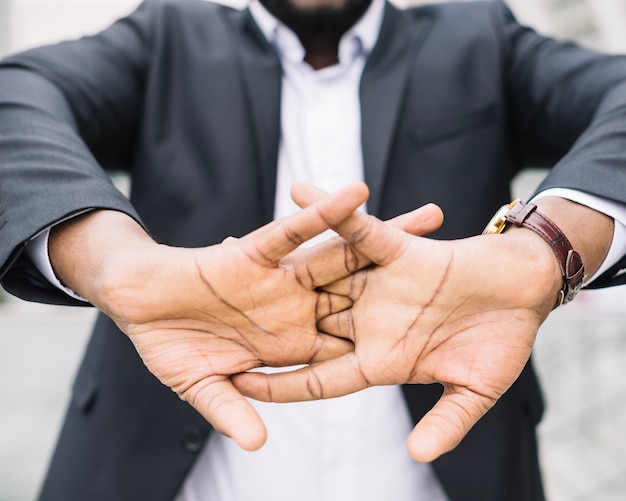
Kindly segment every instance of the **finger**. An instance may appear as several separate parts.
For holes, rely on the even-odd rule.
[[[323,286],[321,290],[332,294],[350,297],[353,301],[361,295],[367,283],[367,277],[368,269],[351,275],[347,277]]]
[[[365,256],[375,264],[384,266],[398,257],[409,244],[409,238],[414,238],[403,231],[372,216],[358,214],[358,217],[350,217],[339,224],[332,226],[334,230],[349,243],[354,250]]]
[[[357,357],[353,352],[340,357],[293,371],[287,372],[268,374],[257,372],[248,372],[235,375],[231,378],[235,387],[244,395],[259,400],[267,402],[285,402],[306,401],[338,397],[364,389],[370,385],[360,370]]]
[[[443,213],[437,205],[430,203],[416,209],[410,212],[405,213],[388,220],[390,224],[404,231],[413,235],[423,236],[431,233],[437,230],[443,222]],[[302,208],[305,208],[324,198],[328,193],[313,184],[305,182],[300,182],[293,185],[291,191],[292,200]]]
[[[324,292],[320,292],[317,298],[315,317],[318,320],[329,315],[343,311],[350,308],[354,302],[350,298],[345,295],[331,294]]]
[[[330,315],[320,319],[317,323],[318,330],[336,337],[348,339],[354,342],[355,340],[355,331],[352,314],[352,310],[348,309],[339,313]]]
[[[358,182],[348,185],[320,200],[308,207],[292,215],[270,223],[240,239],[245,251],[254,259],[264,265],[276,263],[281,258],[298,247],[304,242],[328,229],[332,226],[338,224],[346,218],[365,202],[369,194],[367,187],[364,183]]]
[[[418,423],[408,438],[407,444],[410,455],[415,460],[421,462],[429,462],[433,461],[443,454],[455,448],[479,419],[495,404],[495,400],[464,389],[460,391],[446,389],[440,399],[435,405]]]
[[[251,405],[235,388],[230,380],[222,376],[215,378],[208,378],[197,383],[188,390],[182,397],[188,402],[221,433],[233,439],[242,448],[250,451],[259,449],[266,441],[267,433],[264,425],[260,417]]]
[[[312,288],[320,287],[345,277],[371,263],[369,259],[358,253],[341,237],[335,237],[309,248],[303,248],[285,258],[284,264],[293,268],[298,279],[305,287]]]
[[[302,361],[303,363],[312,364],[334,359],[354,351],[354,343],[349,340],[338,337],[328,334],[319,332],[317,336],[315,348],[314,352],[310,359]],[[294,365],[293,362],[288,365]]]
[[[419,236],[425,236],[439,229],[443,223],[444,217],[442,210],[435,204],[429,203],[414,210],[400,215],[388,220],[388,223],[412,235]]]
[[[321,200],[329,194],[329,193],[309,182],[301,181],[296,183],[291,187],[290,194],[293,201],[301,208],[305,208]]]

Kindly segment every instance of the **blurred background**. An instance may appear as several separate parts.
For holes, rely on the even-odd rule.
[[[541,455],[549,501],[624,501],[626,497],[626,381],[622,367],[626,366],[626,286],[604,291],[584,291],[576,301],[554,312],[540,330],[534,354],[534,362],[542,380],[548,410],[540,427]],[[0,501],[26,501],[34,499],[50,456],[68,398],[74,374],[86,343],[94,312],[87,308],[53,307],[26,303],[12,298],[0,291]],[[0,55],[97,31],[134,8],[139,0],[0,0]],[[598,50],[626,53],[626,0],[508,0],[520,20],[543,33],[574,41]],[[514,192],[521,198],[527,197],[545,174],[539,170],[527,170],[514,181]],[[395,0],[399,6],[424,2],[412,0]],[[246,0],[232,0],[231,5],[243,5]],[[125,190],[125,179],[118,179],[121,188]]]

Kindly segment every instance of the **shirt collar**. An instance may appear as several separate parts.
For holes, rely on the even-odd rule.
[[[266,38],[283,56],[293,60],[302,60],[304,56],[304,51],[296,35],[273,15],[257,0],[250,0],[249,9],[253,18]],[[384,12],[385,0],[373,0],[364,14],[355,25],[348,30],[341,38],[339,49],[339,57],[341,61],[346,51],[345,47],[353,47],[358,46],[360,52],[366,56],[370,54],[376,44],[379,34]]]

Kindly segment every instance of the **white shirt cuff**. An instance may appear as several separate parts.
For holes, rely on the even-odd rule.
[[[611,245],[608,254],[600,267],[592,276],[585,279],[585,285],[591,282],[620,260],[626,253],[626,204],[615,202],[587,193],[565,188],[552,188],[541,192],[532,199],[535,200],[548,196],[554,196],[570,200],[581,204],[608,215],[614,219],[614,233]]]
[[[25,250],[28,255],[36,267],[49,282],[56,287],[64,292],[71,297],[84,302],[88,301],[69,288],[62,284],[55,274],[50,261],[48,249],[48,244],[50,228],[47,228],[28,241],[25,246]]]

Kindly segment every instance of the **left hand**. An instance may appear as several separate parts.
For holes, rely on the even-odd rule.
[[[264,365],[280,366],[314,362],[337,356],[352,350],[352,342],[317,331],[316,322],[321,317],[350,306],[352,301],[316,291],[317,286],[345,277],[355,269],[346,268],[342,245],[330,245],[328,253],[311,263],[290,253],[305,241],[347,217],[367,199],[367,187],[359,182],[343,188],[304,210],[266,225],[238,239],[230,239],[220,244],[197,248],[181,248],[158,244],[130,217],[117,211],[94,210],[61,223],[51,230],[49,250],[55,272],[62,281],[108,315],[129,338],[148,369],[162,382],[201,413],[217,430],[231,437],[244,449],[257,450],[266,439],[266,430],[256,411],[231,384],[229,375]],[[315,282],[322,275],[328,282]]]
[[[442,398],[417,425],[407,441],[413,459],[427,462],[454,448],[480,418],[515,381],[529,358],[538,328],[554,306],[561,283],[560,269],[552,250],[538,235],[527,229],[515,228],[501,235],[488,235],[453,241],[438,241],[412,236],[375,218],[357,213],[335,228],[355,249],[377,264],[325,288],[329,292],[349,296],[354,302],[352,309],[328,316],[317,324],[321,331],[350,339],[355,343],[355,350],[336,359],[316,363],[297,371],[270,375],[246,373],[235,376],[232,381],[242,393],[260,400],[280,402],[338,397],[374,385],[440,382],[444,387]]]

